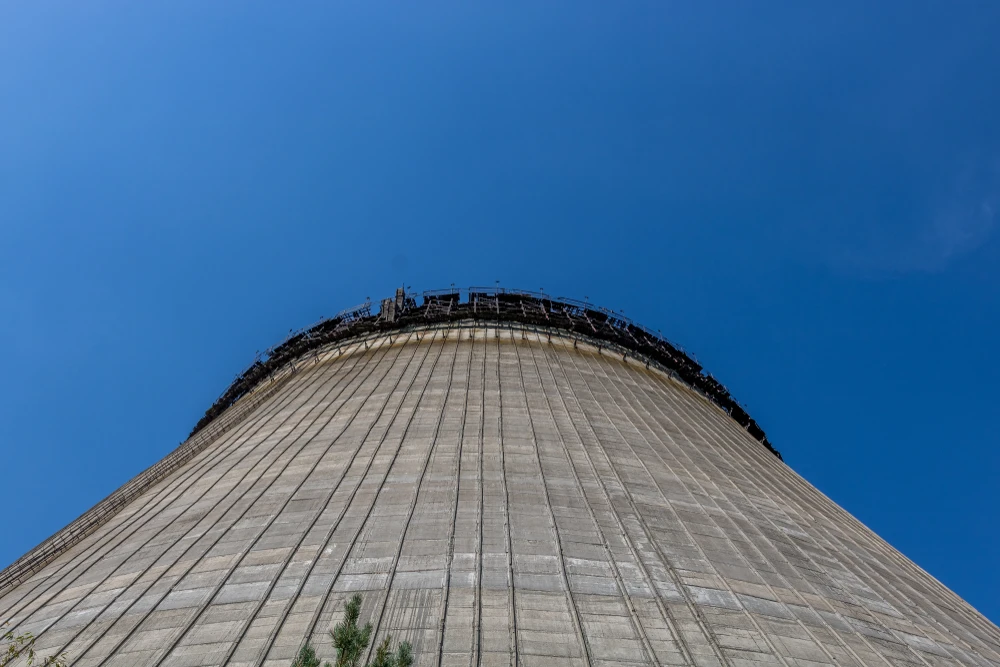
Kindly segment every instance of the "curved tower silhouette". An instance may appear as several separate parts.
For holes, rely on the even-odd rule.
[[[845,665],[1000,665],[1000,629],[789,469],[748,414],[682,350],[614,312],[543,294],[476,288],[424,294],[421,304],[401,290],[373,315],[367,303],[292,336],[244,371],[178,449],[0,573],[0,617],[37,636],[41,654],[63,652],[79,667],[286,666],[308,638],[322,659],[334,659],[327,633],[353,592],[364,594],[362,619],[374,623],[376,644],[386,633],[413,643],[418,665],[687,665],[735,667]]]

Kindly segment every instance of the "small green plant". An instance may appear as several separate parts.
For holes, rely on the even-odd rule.
[[[327,662],[325,667],[361,667],[361,658],[370,644],[373,628],[372,623],[367,623],[362,627],[358,626],[362,601],[361,594],[354,594],[346,604],[344,620],[336,625],[330,634],[337,653],[335,666]],[[402,642],[393,650],[391,635],[387,636],[377,647],[371,660],[366,663],[365,667],[411,667],[413,663],[412,645],[408,642]],[[320,661],[311,645],[307,642],[301,649],[291,667],[319,667]]]
[[[405,641],[399,644],[395,653],[392,652],[391,645],[391,637],[387,636],[379,645],[376,650],[373,660],[369,663],[369,667],[410,667],[413,662],[412,649],[410,644]]]
[[[35,664],[37,657],[34,646],[36,639],[32,633],[15,634],[13,629],[8,628],[8,622],[0,625],[0,667],[5,667],[13,662],[19,657],[26,654],[27,658],[26,664],[30,667]],[[47,656],[39,663],[40,667],[67,667],[66,653],[58,656]]]
[[[292,663],[292,667],[319,667],[320,663],[319,659],[315,654],[315,649],[308,643],[302,647],[297,657]],[[329,667],[329,663],[326,664]]]
[[[373,628],[370,622],[359,628],[358,623],[362,601],[362,595],[355,593],[345,605],[345,617],[343,621],[337,624],[331,632],[333,643],[337,651],[337,660],[334,667],[359,667],[361,656],[369,645]]]

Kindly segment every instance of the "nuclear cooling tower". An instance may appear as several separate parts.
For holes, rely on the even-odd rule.
[[[682,350],[614,312],[541,294],[477,288],[423,294],[422,303],[401,290],[372,315],[367,303],[292,336],[244,371],[178,449],[0,574],[0,618],[37,635],[41,654],[65,653],[77,667],[286,666],[308,638],[324,660],[335,658],[327,633],[354,591],[364,594],[362,619],[373,622],[377,640],[387,634],[412,642],[419,666],[703,665],[716,667],[852,665],[881,666],[1000,665],[1000,629],[799,477],[781,459],[751,417]]]

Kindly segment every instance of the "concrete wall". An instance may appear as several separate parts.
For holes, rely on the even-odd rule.
[[[951,665],[1000,665],[1000,630],[810,486],[702,397],[644,366],[560,338],[495,328],[402,334],[342,353],[329,352],[305,367],[235,427],[92,533],[0,599],[0,616],[37,635],[40,652],[66,651],[75,666],[287,665],[307,636],[324,659],[334,658],[327,634],[353,591],[364,593],[363,620],[414,645],[419,665]]]

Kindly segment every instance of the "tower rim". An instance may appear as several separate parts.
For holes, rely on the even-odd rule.
[[[647,360],[698,392],[720,408],[776,457],[783,460],[779,451],[771,444],[762,428],[721,382],[705,371],[692,355],[660,334],[628,318],[623,313],[580,300],[537,292],[496,286],[443,289],[409,293],[406,288],[398,288],[395,295],[381,300],[379,312],[373,315],[371,299],[289,334],[283,340],[256,357],[233,381],[206,412],[189,434],[189,439],[283,367],[309,353],[331,344],[344,344],[355,338],[462,321],[482,323],[519,323],[580,336],[619,348],[625,353]]]
[[[135,498],[198,454],[279,388],[297,361],[324,348],[341,347],[391,335],[442,328],[479,328],[504,325],[524,327],[579,341],[638,360],[669,375],[716,405],[778,459],[783,460],[757,423],[726,389],[680,346],[615,311],[583,301],[517,289],[472,287],[464,289],[430,290],[417,294],[398,288],[394,297],[381,300],[378,314],[373,314],[371,300],[289,334],[284,340],[255,357],[205,413],[184,442],[166,456],[122,485],[79,517],[0,571],[0,594],[13,587],[95,531]]]

